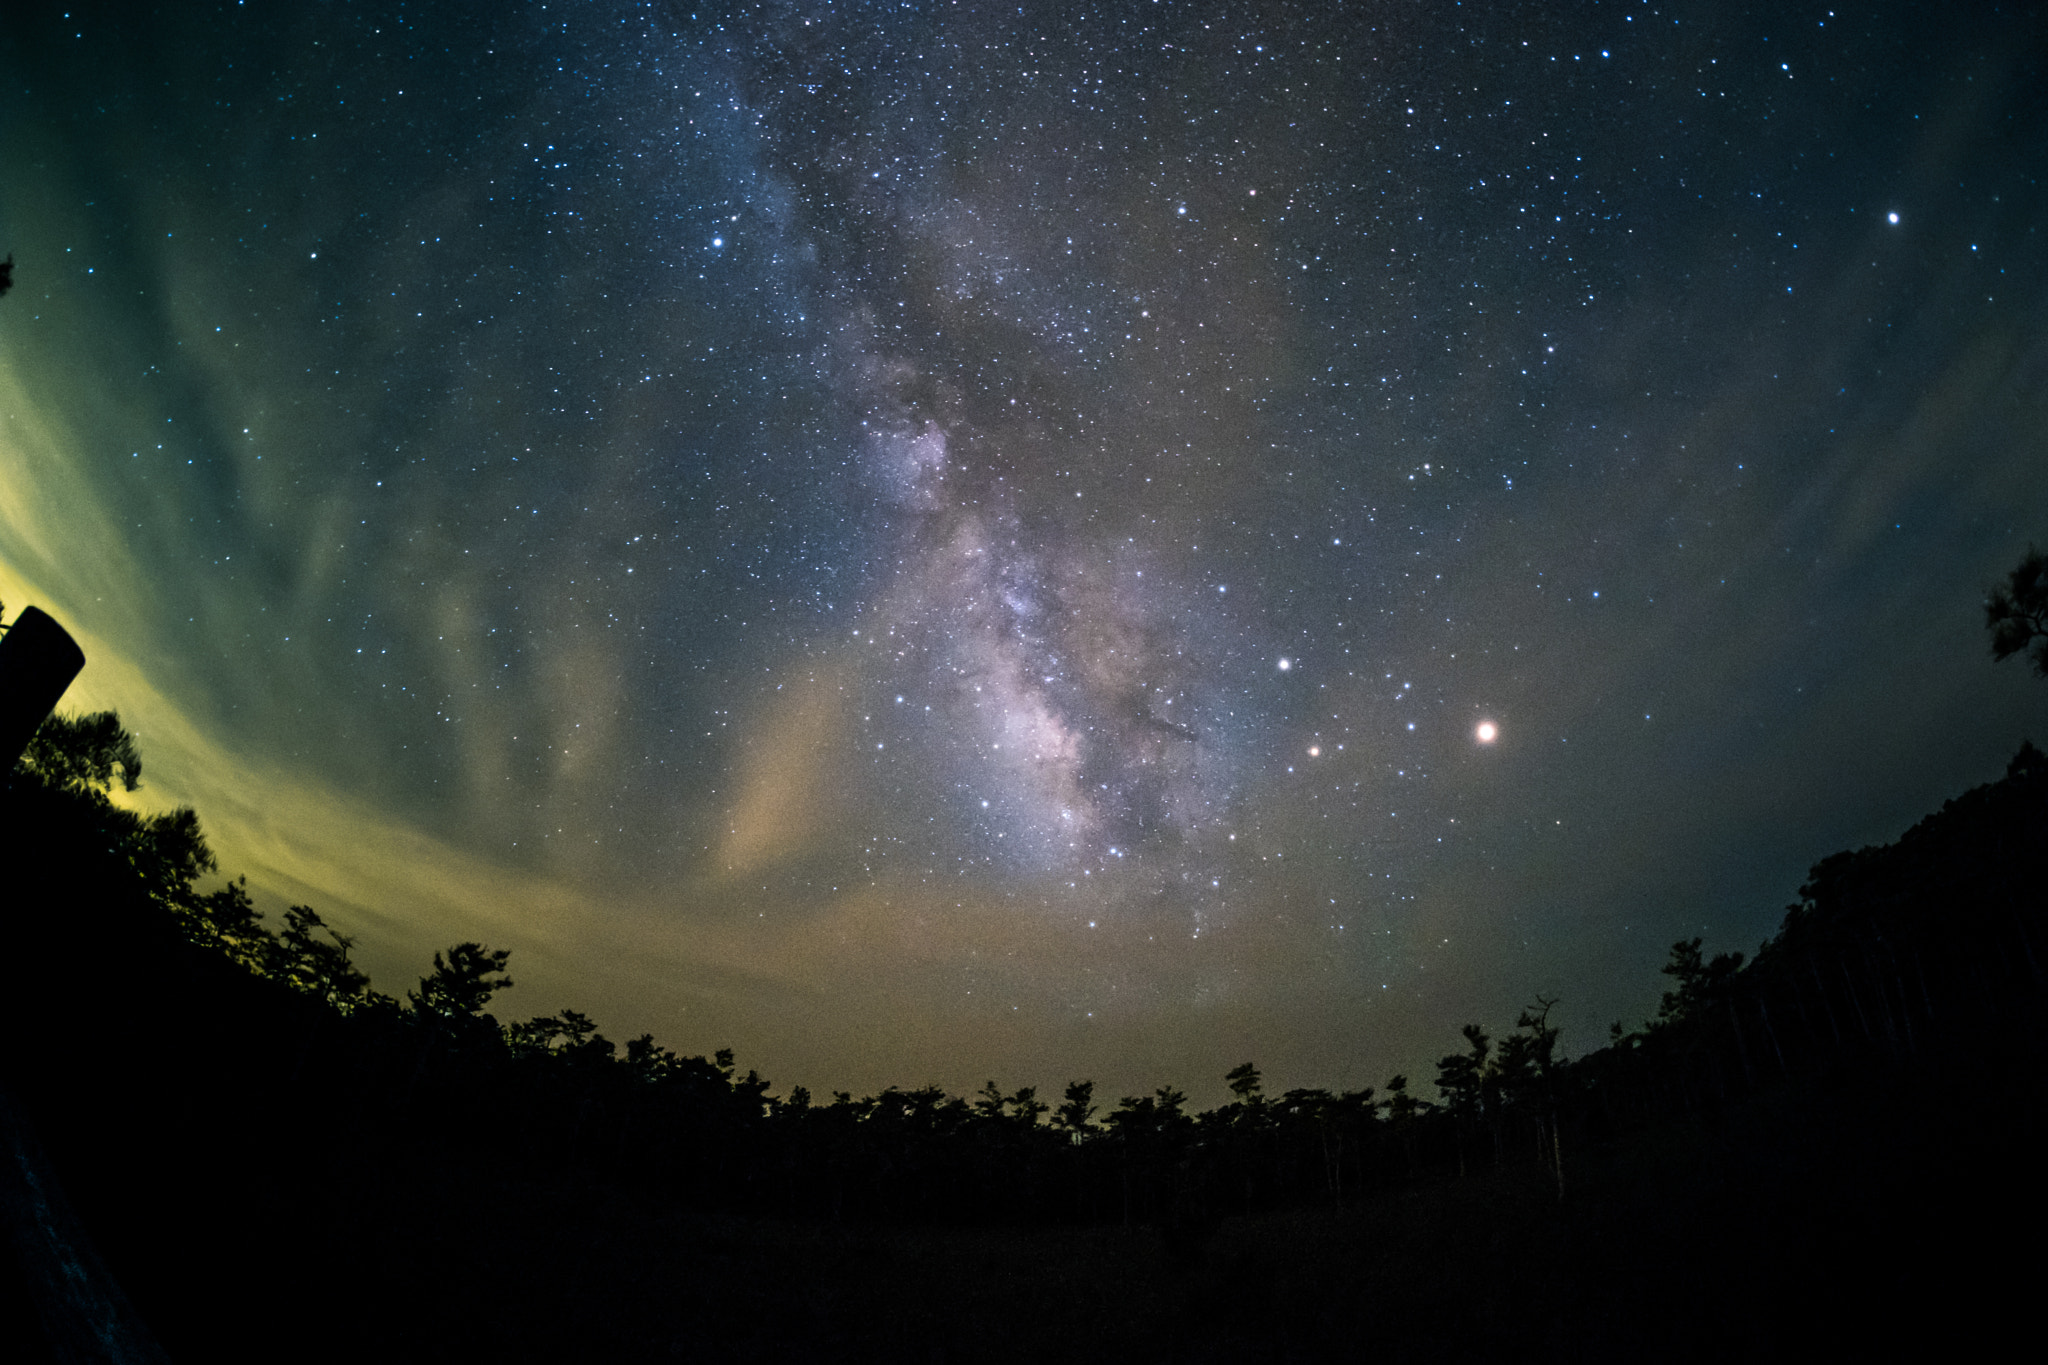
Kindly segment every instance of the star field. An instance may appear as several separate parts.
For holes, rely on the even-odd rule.
[[[210,7],[32,6],[0,75],[0,249],[18,260],[0,322],[0,600],[38,600],[93,639],[81,696],[122,709],[150,755],[153,792],[197,804],[224,862],[269,900],[331,906],[387,989],[457,937],[514,949],[527,1011],[569,1005],[688,1048],[730,1045],[782,1085],[1057,1083],[1202,1086],[1247,1054],[1285,1084],[1374,1084],[1541,992],[1563,996],[1569,1051],[1648,1009],[1674,937],[1751,950],[1820,855],[1880,838],[2002,766],[2041,704],[1977,639],[1983,587],[2044,535],[2043,26],[2023,12],[1593,2],[1545,10],[1464,6],[634,4],[298,9],[259,1]]]

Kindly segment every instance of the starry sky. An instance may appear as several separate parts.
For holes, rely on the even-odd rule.
[[[43,605],[91,656],[69,705],[118,707],[148,759],[146,802],[195,804],[223,863],[271,910],[307,901],[359,939],[358,958],[393,992],[461,938],[513,949],[512,1018],[570,1006],[688,1052],[729,1045],[783,1088],[1098,1084],[1110,1096],[1172,1083],[1213,1104],[1227,1068],[1253,1058],[1273,1089],[1425,1075],[1468,1019],[1502,1028],[1538,993],[1559,998],[1568,1053],[1653,1010],[1671,941],[1753,951],[1819,856],[1896,835],[2047,731],[2041,683],[1988,657],[1983,594],[2048,528],[2048,22],[2024,5],[1623,3],[1099,4],[53,4],[24,0],[0,49],[0,247],[17,265],[0,317],[0,602]]]

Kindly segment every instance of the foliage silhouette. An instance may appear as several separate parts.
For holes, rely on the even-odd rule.
[[[293,906],[285,912],[285,927],[267,969],[270,974],[345,1014],[368,994],[369,978],[348,961],[355,939],[329,927],[310,906]]]
[[[1702,960],[1701,938],[1695,938],[1673,944],[1670,961],[1659,970],[1676,981],[1678,989],[1662,994],[1656,1025],[1677,1024],[1696,1017],[1719,998],[1743,963],[1743,953],[1718,954],[1709,962]]]
[[[22,759],[49,782],[79,790],[110,791],[117,774],[122,790],[132,793],[141,787],[142,762],[134,741],[122,727],[117,713],[109,711],[82,716],[53,716],[43,723],[25,751]]]
[[[1817,862],[1777,935],[1752,958],[1675,944],[1657,1019],[1577,1058],[1564,1057],[1553,1000],[1540,995],[1497,1040],[1476,1023],[1438,1067],[1439,1106],[1393,1076],[1380,1093],[1295,1087],[1272,1099],[1249,1061],[1222,1077],[1230,1102],[1200,1113],[1171,1085],[1098,1111],[1092,1081],[1069,1081],[1058,1107],[992,1080],[970,1099],[930,1086],[816,1103],[800,1088],[779,1099],[728,1050],[686,1058],[643,1035],[618,1048],[577,1010],[500,1026],[486,1010],[511,983],[508,952],[466,942],[442,951],[403,1002],[377,992],[349,958],[353,942],[307,906],[292,906],[273,935],[239,879],[201,890],[216,864],[192,811],[142,816],[110,800],[142,762],[114,717],[53,720],[4,788],[9,837],[75,869],[68,900],[90,914],[25,914],[0,979],[25,1028],[0,1055],[77,1170],[103,1173],[84,1216],[111,1229],[109,1257],[130,1268],[174,1355],[215,1356],[300,1320],[292,1285],[332,1277],[366,1325],[335,1334],[334,1354],[361,1353],[395,1322],[420,1331],[423,1353],[660,1358],[672,1344],[619,1336],[661,1318],[662,1293],[622,1302],[578,1267],[607,1265],[584,1209],[638,1228],[637,1218],[778,1220],[837,1229],[1008,1229],[1002,1235],[1156,1236],[1162,1271],[1188,1292],[1162,1320],[1209,1324],[1221,1342],[1315,1330],[1319,1319],[1228,1308],[1230,1283],[1290,1291],[1234,1257],[1233,1227],[1359,1208],[1384,1221],[1415,1198],[1444,1216],[1476,1189],[1503,1211],[1456,1246],[1497,1244],[1502,1226],[1542,1233],[1515,1201],[1531,1190],[1586,1233],[1691,1267],[1687,1252],[1630,1241],[1610,1171],[1622,1152],[1675,1150],[1777,1107],[1804,1115],[1867,1102],[1885,1121],[1845,1120],[1831,1152],[1888,1140],[1902,1094],[1933,1084],[1950,1116],[1915,1142],[1998,1144],[2036,1119],[1967,1107],[2019,1102],[2012,1088],[1955,1078],[2044,1074],[2040,853],[2048,844],[2048,759],[2025,744],[2002,780],[1962,795],[1889,846],[1841,853]],[[232,1324],[183,1304],[209,1301],[178,1240],[217,1223],[254,1244],[297,1248],[298,1270],[251,1271],[270,1296]],[[468,1303],[527,1326],[460,1343],[425,1293],[436,1259],[497,1268],[467,1284]],[[584,1315],[518,1263],[490,1259],[489,1236],[525,1249],[609,1313]],[[691,1329],[729,1347],[755,1329],[706,1298]],[[1753,1141],[1761,1189],[1813,1119]],[[267,1134],[293,1134],[288,1167],[262,1175],[251,1153]],[[1872,1185],[1862,1157],[1816,1157],[1850,1189]],[[1433,1291],[1420,1263],[1378,1272],[1424,1298]],[[1659,1201],[1705,1200],[1675,1175],[1654,1182]],[[551,1337],[519,1295],[567,1314]],[[79,1107],[77,1076],[89,1068],[105,1095]],[[393,1258],[389,1235],[401,1226],[421,1247]],[[139,1147],[129,1113],[161,1115]],[[1893,1172],[1898,1158],[1879,1144],[1867,1164]],[[585,1249],[567,1259],[541,1249],[566,1238]],[[531,1238],[504,1222],[537,1208]],[[737,1280],[690,1260],[726,1293]],[[215,1264],[250,1264],[223,1242]],[[1442,1280],[1462,1254],[1444,1242]]]
[[[1093,1103],[1094,1081],[1070,1081],[1066,1088],[1063,1102],[1054,1113],[1053,1124],[1071,1134],[1078,1141],[1089,1128],[1096,1109]]]
[[[2027,653],[2038,675],[2048,679],[2048,555],[2030,546],[2027,553],[2002,583],[1993,588],[1985,604],[1986,626],[1991,631],[1993,659],[2001,662],[2014,654]]]
[[[475,942],[465,942],[452,946],[445,955],[435,952],[432,971],[421,979],[417,988],[408,992],[407,1001],[415,1015],[447,1021],[489,1019],[482,1012],[494,994],[515,984],[504,971],[510,955],[508,950],[490,950]]]

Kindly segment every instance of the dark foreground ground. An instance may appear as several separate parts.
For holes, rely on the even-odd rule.
[[[965,1230],[837,1226],[705,1216],[595,1183],[466,1165],[457,1153],[390,1150],[296,1161],[294,1133],[250,1134],[241,1150],[163,1162],[159,1116],[138,1115],[117,1144],[42,1115],[49,1153],[101,1255],[173,1360],[823,1360],[1768,1359],[1937,1349],[1971,1354],[2027,1324],[2040,1284],[2042,1079],[2011,1056],[1839,1076],[1830,1087],[1772,1095],[1578,1156],[1565,1200],[1527,1168],[1379,1193],[1354,1205],[1228,1218],[1192,1240],[1141,1227]],[[6,1358],[29,1359],[44,1349],[18,1275],[8,1283]]]

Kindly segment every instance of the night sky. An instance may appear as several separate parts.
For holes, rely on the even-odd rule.
[[[0,251],[17,262],[0,314],[0,601],[51,610],[91,656],[68,706],[117,708],[142,742],[151,805],[195,804],[221,860],[272,912],[305,901],[360,939],[358,958],[393,993],[462,938],[514,950],[505,1018],[572,1007],[690,1053],[729,1045],[783,1090],[1097,1082],[1107,1096],[1173,1083],[1214,1104],[1229,1066],[1255,1059],[1271,1087],[1380,1085],[1554,995],[1571,1054],[1653,1011],[1672,941],[1753,952],[1818,857],[1896,835],[2048,731],[2048,688],[1987,650],[1984,591],[2048,532],[2048,22],[2021,6],[1633,4],[1096,5],[286,4],[59,6],[23,0],[0,41]]]

